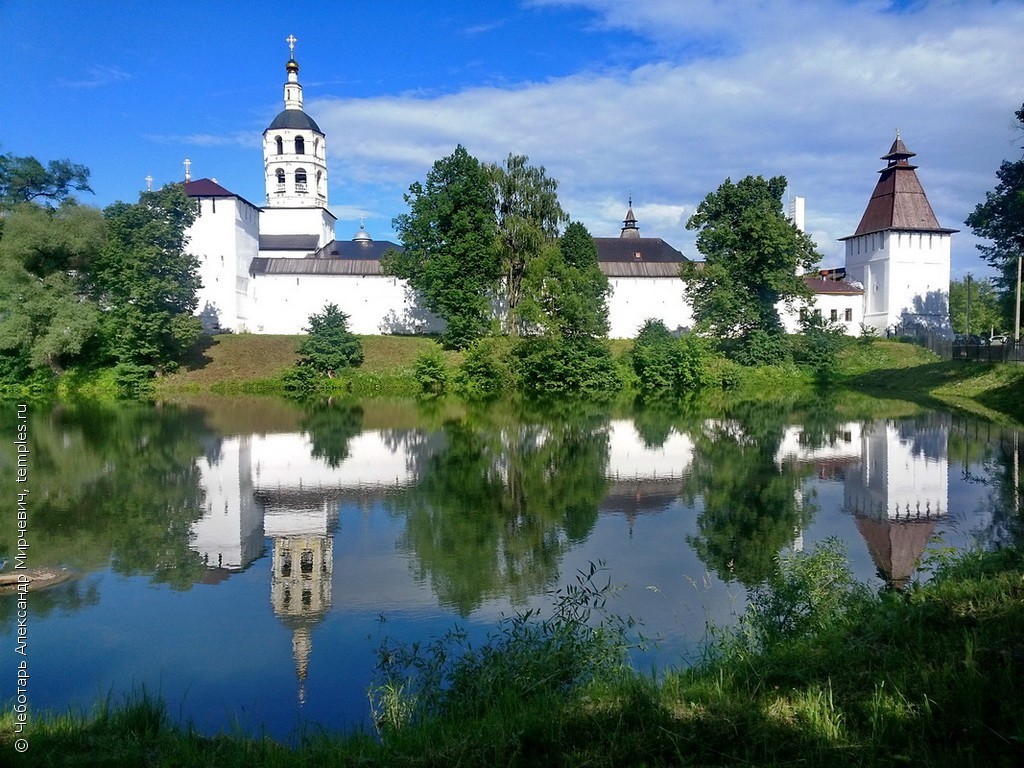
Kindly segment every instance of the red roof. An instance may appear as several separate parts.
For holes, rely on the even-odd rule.
[[[225,188],[215,181],[208,178],[198,179],[199,180],[185,182],[185,192],[188,196],[195,197],[238,197],[236,195]]]
[[[808,287],[814,294],[851,295],[859,295],[864,293],[863,288],[858,288],[849,283],[844,281],[824,279],[810,275],[804,275],[803,280]]]
[[[916,174],[916,167],[907,161],[916,154],[907,149],[898,135],[889,152],[881,158],[888,161],[888,166],[880,171],[880,177],[861,220],[854,234],[842,240],[861,235],[888,230],[904,230],[947,233],[959,231],[940,226]]]

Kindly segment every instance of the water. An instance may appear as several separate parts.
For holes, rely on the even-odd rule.
[[[29,455],[25,483],[10,483],[8,511],[0,518],[0,557],[11,571],[17,554],[16,493],[28,489],[27,566],[64,564],[77,574],[67,583],[28,594],[26,656],[17,655],[17,598],[0,596],[0,669],[10,684],[0,698],[14,699],[15,666],[26,659],[30,673],[29,698],[34,710],[89,710],[97,701],[143,688],[164,697],[173,716],[209,734],[226,728],[290,739],[303,727],[367,728],[375,649],[384,635],[413,642],[439,635],[457,623],[481,638],[511,611],[550,608],[552,591],[595,562],[621,591],[610,608],[638,619],[659,644],[633,655],[643,669],[686,664],[699,655],[707,621],[728,625],[745,604],[745,588],[765,578],[778,552],[807,549],[829,536],[844,540],[855,575],[879,588],[925,577],[915,565],[931,549],[1018,542],[1021,447],[1015,430],[900,404],[860,402],[852,419],[835,402],[802,409],[749,405],[714,414],[657,409],[627,413],[530,414],[399,402],[337,403],[306,409],[275,400],[225,400],[179,405],[33,410],[25,417]],[[0,420],[13,445],[20,413],[8,406]],[[15,478],[17,457],[12,449],[3,456],[5,477]]]

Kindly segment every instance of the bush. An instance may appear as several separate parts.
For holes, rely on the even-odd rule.
[[[728,357],[736,362],[746,366],[779,365],[791,359],[791,351],[787,337],[780,332],[771,332],[761,329],[755,329],[742,338],[727,346],[726,351]]]
[[[430,347],[419,354],[414,363],[414,375],[420,387],[421,393],[429,395],[439,395],[444,393],[447,387],[448,375],[444,357],[440,348],[436,343],[432,343]]]
[[[503,618],[481,647],[473,647],[464,629],[456,628],[426,645],[397,643],[385,637],[378,648],[377,681],[370,694],[375,724],[385,737],[408,726],[440,719],[460,722],[467,718],[506,717],[510,709],[522,709],[537,699],[549,697],[566,700],[591,681],[609,678],[628,667],[626,658],[635,621],[605,614],[606,600],[614,591],[610,583],[599,584],[594,581],[600,569],[592,563],[588,570],[577,571],[576,582],[558,591],[552,617],[541,619],[532,611]]]
[[[459,392],[469,400],[487,400],[509,392],[515,385],[511,352],[511,345],[507,339],[495,337],[484,337],[473,343],[468,350],[456,375],[456,385]]]
[[[119,363],[114,370],[114,380],[118,396],[133,399],[145,399],[153,394],[153,379],[156,369],[152,366],[129,363]]]
[[[704,341],[691,333],[678,338],[672,335],[660,320],[649,319],[638,334],[631,352],[631,363],[638,380],[638,385],[643,393],[668,392],[679,394],[695,391],[706,385],[708,377],[705,365],[709,352]]]
[[[795,347],[796,361],[810,368],[821,383],[834,379],[838,372],[838,354],[848,340],[842,328],[834,326],[817,314],[810,314],[802,321],[803,332]]]
[[[523,339],[516,345],[515,352],[518,363],[518,377],[520,385],[525,392],[535,395],[568,394],[609,395],[622,388],[623,383],[607,343],[587,338],[573,338],[534,337]]]
[[[307,338],[303,340],[298,349],[300,357],[299,365],[306,366],[332,378],[336,370],[360,365],[363,359],[362,346],[358,338],[347,329],[348,315],[343,312],[334,303],[328,303],[321,314],[313,314],[308,319]]]

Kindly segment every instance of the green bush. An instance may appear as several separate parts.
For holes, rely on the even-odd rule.
[[[638,334],[631,352],[631,363],[638,380],[638,386],[643,394],[652,394],[660,392],[671,392],[678,394],[700,390],[707,382],[706,361],[709,353],[705,342],[694,334],[688,334],[677,338],[671,334],[660,320],[649,319]]]
[[[621,389],[623,383],[607,342],[586,338],[573,338],[533,337],[520,340],[515,349],[519,384],[524,392],[533,395],[570,394],[609,395]]]
[[[440,348],[435,342],[417,356],[414,363],[414,375],[422,393],[429,395],[439,395],[445,392],[449,378],[444,356]]]
[[[490,336],[479,339],[470,346],[456,375],[455,382],[459,393],[471,400],[488,400],[509,392],[515,387],[514,363],[511,353],[511,345],[508,339]]]
[[[133,399],[144,399],[152,395],[155,370],[153,366],[130,363],[119,363],[114,370],[114,379],[118,396]]]
[[[303,340],[298,349],[300,357],[299,364],[332,377],[336,371],[350,367],[356,367],[362,363],[363,355],[361,343],[357,337],[348,330],[348,315],[343,312],[334,303],[328,303],[321,314],[313,314],[308,319],[307,338]]]
[[[778,365],[792,359],[791,350],[786,336],[780,332],[771,332],[761,329],[755,329],[742,338],[727,345],[725,350],[728,357],[736,362],[746,366]]]

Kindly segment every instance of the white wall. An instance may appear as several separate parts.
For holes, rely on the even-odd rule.
[[[203,286],[198,292],[197,311],[208,331],[216,326],[236,330],[246,322],[247,304],[245,299],[250,264],[258,251],[259,210],[238,198],[199,198],[200,213],[187,232],[188,242],[187,249],[199,259],[199,275]]]
[[[281,334],[303,333],[310,315],[321,312],[327,303],[334,303],[349,316],[349,330],[356,334],[371,335],[394,333],[440,332],[444,324],[435,316],[425,310],[403,280],[387,276],[258,275],[250,279],[250,304],[254,318],[249,324],[249,330],[254,333]]]
[[[610,328],[609,338],[634,338],[648,318],[660,319],[670,331],[674,331],[691,328],[694,322],[692,308],[683,296],[683,282],[679,277],[657,278],[612,277],[608,279],[611,291],[608,302]]]

